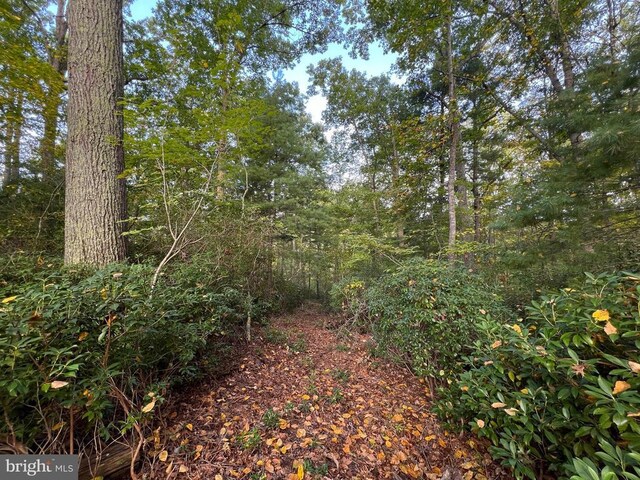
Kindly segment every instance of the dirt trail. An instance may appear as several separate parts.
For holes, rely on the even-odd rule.
[[[311,306],[272,321],[270,327],[261,331],[235,371],[215,385],[200,385],[189,398],[182,398],[169,415],[168,425],[157,430],[151,442],[151,464],[145,467],[144,478],[233,479],[403,479],[422,478],[475,479],[498,478],[500,470],[493,465],[476,440],[459,438],[443,430],[429,409],[429,399],[424,384],[405,369],[371,356],[369,337],[356,334],[347,339],[340,339],[324,326],[329,318]]]

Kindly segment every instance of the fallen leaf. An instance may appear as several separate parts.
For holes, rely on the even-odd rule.
[[[482,420],[480,419],[476,421],[477,424],[479,428],[484,428],[485,424],[486,423]]]
[[[16,300],[17,298],[17,296],[9,296],[11,297],[4,298],[1,303],[3,304],[7,304],[11,302]]]
[[[80,333],[78,337],[78,341],[83,341],[88,337],[89,333],[85,331],[85,332]]]
[[[282,430],[284,430],[288,428],[290,424],[289,423],[288,421],[284,419],[280,419],[279,422],[279,428]]]
[[[188,467],[185,465],[181,465],[179,468],[179,472],[182,473],[186,473],[188,471]]]
[[[163,450],[159,455],[158,457],[161,462],[165,462],[167,460],[168,456],[168,452],[167,450]]]
[[[616,327],[609,321],[608,320],[604,328],[605,333],[607,333],[607,335],[613,335],[618,333],[618,331]]]
[[[297,477],[299,480],[303,480],[305,475],[304,468],[302,464],[299,464],[297,470]]]
[[[60,381],[56,380],[56,381],[51,382],[51,388],[54,389],[59,389],[64,387],[68,385],[70,383],[65,381]]]
[[[62,421],[56,424],[52,427],[51,428],[52,431],[56,431],[62,428],[65,424],[65,423],[66,422]]]
[[[305,429],[298,429],[296,433],[296,436],[299,438],[304,438],[306,436],[306,432]]]
[[[501,402],[495,402],[491,404],[492,409],[493,408],[501,408],[506,407],[506,404]]]
[[[506,413],[510,416],[515,416],[518,411],[517,409],[513,408],[506,408],[508,409],[504,409],[505,413]]]
[[[185,426],[189,431],[193,431],[193,425],[191,423],[187,423]]]
[[[633,373],[640,373],[640,363],[632,362],[634,361],[629,361],[628,364]]]
[[[216,474],[214,478],[214,480],[223,480],[223,479],[222,475],[218,474]]]
[[[498,340],[496,340],[496,341],[492,343],[491,348],[494,349],[498,348],[498,347],[502,346],[502,341]]]
[[[403,416],[399,414],[397,414],[393,416],[392,419],[394,422],[401,422],[403,420]]]
[[[623,392],[631,388],[631,386],[628,382],[624,381],[616,381],[614,388],[612,393],[615,395]]]
[[[141,409],[142,413],[147,413],[151,411],[152,411],[155,406],[156,400],[154,397],[151,402],[150,402]]]

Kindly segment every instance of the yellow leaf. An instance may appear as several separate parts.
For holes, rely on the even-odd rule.
[[[305,429],[298,429],[296,433],[296,436],[299,438],[304,438],[306,436],[306,432]]]
[[[343,448],[344,453],[349,454],[351,453],[350,448],[350,446],[348,445],[344,445]]]
[[[216,476],[215,474],[214,480],[223,480],[223,479],[222,475],[218,474]]]
[[[302,464],[299,464],[297,470],[297,477],[299,480],[303,480],[305,475],[304,468]]]
[[[154,406],[155,407],[156,400],[155,398],[141,409],[142,413],[147,413],[153,410]]]
[[[623,392],[631,388],[631,386],[628,382],[624,381],[616,381],[615,386],[614,384],[613,395],[618,394]]]
[[[62,421],[56,424],[52,427],[51,428],[52,431],[56,431],[61,429],[65,424],[65,423],[66,422]]]
[[[163,450],[159,455],[158,457],[161,462],[165,462],[167,460],[168,456],[168,452],[167,450]]]
[[[515,416],[518,411],[517,409],[513,408],[506,408],[508,409],[504,409],[505,413],[506,413],[510,416]]]
[[[179,468],[179,472],[182,473],[186,473],[188,471],[188,467],[185,465],[181,465]]]
[[[189,431],[193,431],[193,425],[191,423],[187,423],[185,426]]]
[[[500,340],[496,340],[491,346],[491,348],[495,349],[501,346],[502,346],[502,342]]]
[[[521,393],[525,395],[527,395],[529,392],[527,388],[524,388],[520,390]]]
[[[520,326],[516,324],[514,324],[513,326],[512,324],[512,329],[518,333],[519,334],[523,333],[522,332],[522,330]]]
[[[7,304],[17,299],[17,296],[12,296],[10,297],[4,298],[1,303],[3,304]]]
[[[461,390],[466,392],[467,390],[468,392],[469,388],[468,386],[463,386],[462,385]]]
[[[289,422],[285,419],[280,419],[279,422],[279,428],[282,430],[284,430],[288,428],[289,426]]]
[[[292,445],[290,444],[286,444],[280,448],[280,452],[283,454],[286,454],[288,450],[290,450]]]
[[[403,416],[399,414],[395,414],[392,418],[393,421],[396,422],[401,422],[403,420]]]
[[[609,321],[608,320],[604,328],[605,333],[607,333],[607,335],[613,335],[618,333],[618,331],[616,327]]]
[[[506,406],[506,404],[501,402],[495,402],[491,404],[492,409],[493,408],[502,408]]]
[[[70,383],[65,381],[60,381],[56,380],[56,381],[51,382],[51,388],[54,389],[59,389],[64,387],[68,385]]]
[[[102,299],[105,300],[108,298],[108,292],[106,288],[102,288],[104,289],[101,289],[100,294]]]
[[[593,312],[592,317],[597,321],[607,321],[610,319],[610,315],[608,311],[609,310],[603,309],[600,310],[595,310],[597,311]]]
[[[85,331],[85,332],[80,333],[80,335],[78,337],[78,341],[82,341],[86,339],[88,337],[89,333]]]
[[[629,361],[628,364],[633,373],[640,373],[640,363],[632,362],[634,361]]]
[[[301,396],[301,398],[306,401],[310,400],[311,397],[309,395],[305,394]]]

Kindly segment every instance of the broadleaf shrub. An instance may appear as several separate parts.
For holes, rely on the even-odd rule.
[[[364,294],[374,336],[380,347],[410,363],[414,371],[419,375],[437,378],[444,381],[454,374],[459,373],[463,366],[462,357],[469,353],[469,346],[475,339],[485,341],[485,330],[476,328],[480,321],[494,326],[507,321],[512,313],[502,305],[499,297],[487,285],[480,282],[480,278],[460,268],[451,268],[448,264],[418,259],[414,259],[401,264],[398,268],[376,280],[375,284],[366,289]]]
[[[0,400],[5,420],[0,426],[0,433],[17,437],[36,451],[61,452],[65,449],[72,415],[80,432],[98,432],[103,439],[118,437],[135,423],[149,417],[169,388],[199,378],[214,361],[225,332],[242,323],[249,307],[257,317],[261,311],[258,304],[246,301],[247,295],[232,288],[221,288],[216,292],[194,282],[164,276],[152,292],[150,286],[153,267],[149,265],[114,265],[98,270],[60,268],[56,265],[35,262],[21,274],[14,272],[4,281],[0,280]]]
[[[465,371],[439,393],[438,413],[455,425],[462,418],[477,435],[486,437],[493,443],[492,454],[514,469],[517,478],[540,478],[542,471],[551,472],[556,478],[589,479],[639,479],[640,475],[640,314],[638,302],[640,295],[640,275],[617,273],[596,276],[588,275],[584,284],[543,296],[526,308],[526,320],[509,326],[479,324],[486,338],[476,340],[466,360]]]

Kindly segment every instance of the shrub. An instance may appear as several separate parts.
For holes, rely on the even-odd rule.
[[[98,432],[103,439],[117,437],[141,420],[151,415],[169,387],[192,380],[203,374],[202,368],[212,361],[213,342],[247,313],[241,310],[243,295],[231,288],[215,292],[197,286],[174,282],[165,276],[152,293],[149,285],[154,268],[148,265],[113,265],[100,270],[60,269],[53,265],[37,265],[22,274],[13,273],[12,278],[24,278],[26,282],[0,281],[0,363],[3,372],[0,378],[0,403],[5,413],[0,432],[14,435],[36,449],[46,449],[48,453],[65,451],[64,441],[74,420],[79,432]]]
[[[557,478],[600,479],[640,479],[640,313],[638,303],[640,292],[640,276],[620,273],[597,276],[588,275],[585,284],[543,296],[528,307],[526,321],[507,326],[480,324],[486,338],[477,340],[472,351],[466,358],[466,371],[441,392],[438,412],[453,423],[462,418],[474,432],[491,440],[493,455],[515,470],[517,478],[539,478],[539,470],[551,471]]]
[[[454,269],[445,264],[416,259],[404,263],[394,271],[381,277],[374,286],[367,289],[364,295],[372,323],[374,337],[382,348],[409,362],[417,374],[444,379],[460,371],[462,367],[462,356],[469,352],[468,346],[476,339],[485,340],[485,331],[476,327],[481,321],[495,326],[511,317],[510,312],[502,305],[498,296],[480,282],[480,278],[461,269]]]

